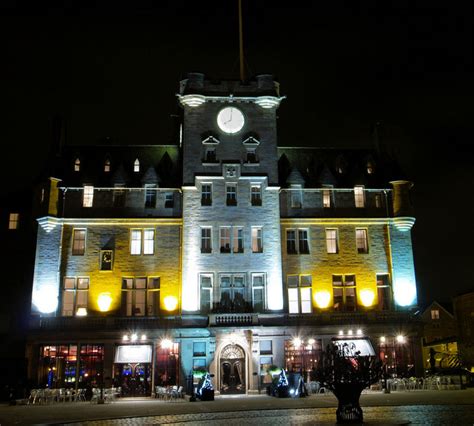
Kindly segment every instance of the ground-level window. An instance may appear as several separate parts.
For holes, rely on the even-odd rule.
[[[89,284],[89,278],[85,277],[64,277],[64,283],[62,299],[62,316],[74,316],[76,315],[81,316],[87,315]]]
[[[160,309],[160,281],[159,277],[141,278],[123,278],[122,283],[122,314],[128,316],[154,316],[159,315]]]
[[[334,310],[341,311],[355,311],[357,307],[356,296],[356,286],[355,275],[333,275],[333,306]]]

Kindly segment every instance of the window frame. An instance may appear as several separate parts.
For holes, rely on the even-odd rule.
[[[288,310],[289,314],[311,314],[313,311],[313,307],[312,274],[288,274],[287,277],[288,303]],[[310,277],[309,283],[303,283],[303,277]]]
[[[214,273],[200,273],[199,276],[199,311],[203,313],[210,312],[212,311],[214,303],[213,297],[214,297]],[[203,290],[209,292],[209,307],[203,308],[202,294]],[[209,285],[203,286],[203,278],[209,278]]]
[[[237,195],[237,183],[226,183],[226,205],[229,206],[237,206],[238,202]],[[234,188],[232,192],[231,189]]]
[[[290,189],[290,205],[292,209],[299,209],[303,208],[303,189],[301,184],[291,184]]]
[[[147,208],[156,208],[157,201],[157,197],[158,189],[157,184],[153,184],[147,183],[149,184],[144,184],[144,207]]]
[[[15,230],[19,229],[19,226],[20,214],[16,212],[11,212],[10,214],[9,212],[8,229],[9,230]]]
[[[303,255],[310,254],[311,250],[310,243],[310,228],[286,228],[286,253],[289,255]],[[294,233],[294,239],[290,239],[289,236],[290,233]],[[306,237],[302,239],[299,237],[304,233]],[[294,245],[294,250],[290,250],[292,245]],[[306,241],[306,244],[302,243]],[[293,242],[294,244],[290,243]]]
[[[201,206],[212,206],[212,183],[204,182],[202,183],[201,184]],[[205,191],[204,190],[205,187],[208,187],[209,189]]]
[[[219,245],[220,249],[219,249],[221,254],[230,254],[232,251],[232,240],[231,236],[232,232],[232,227],[230,226],[220,226],[219,229]]]
[[[356,245],[356,249],[358,254],[368,254],[369,252],[368,230],[367,228],[356,228],[355,231]],[[362,238],[357,234],[361,232],[363,232],[363,238]],[[364,242],[362,246],[360,246],[360,242]]]
[[[77,312],[79,308],[83,308],[88,309],[89,294],[90,286],[90,277],[82,276],[65,276],[63,279],[62,291],[61,308],[61,316],[66,317],[73,317],[77,316]],[[67,310],[72,314],[65,314],[65,306],[66,294],[72,294],[72,311]],[[79,288],[79,282],[80,280],[84,281],[87,280],[87,286]],[[66,287],[66,280],[73,280],[73,287]],[[80,299],[79,295],[85,295],[85,302],[79,303],[79,299]]]
[[[332,310],[340,312],[356,312],[358,309],[358,298],[357,289],[356,274],[333,274],[332,277],[333,303]],[[335,305],[336,305],[335,300],[336,300],[335,293],[336,289],[341,292],[342,299],[341,302],[341,306],[336,308]],[[348,297],[353,297],[354,301],[353,305],[347,302]],[[348,295],[349,291],[347,290],[353,290],[354,295]],[[335,281],[335,277],[340,277],[340,281]],[[348,281],[348,277],[354,277],[352,281]],[[351,282],[353,283],[352,285],[348,284]],[[340,284],[335,285],[336,282]]]
[[[74,256],[84,256],[86,251],[87,239],[87,228],[73,228],[72,236],[71,255]],[[75,249],[76,240],[77,241],[83,241],[83,246],[82,250]],[[83,232],[84,234],[84,238],[80,239],[76,239],[76,233],[79,232]]]
[[[250,202],[252,206],[262,206],[263,202],[262,197],[262,185],[259,183],[251,183],[250,186]],[[258,189],[255,192],[254,189]]]
[[[363,185],[355,185],[354,188],[354,204],[356,208],[365,208],[366,201],[365,198],[365,186]]]
[[[255,299],[256,301],[255,295],[255,291],[257,290],[262,291],[262,311],[265,311],[267,309],[266,286],[266,274],[262,272],[254,272],[252,273],[251,274],[251,283],[250,281],[252,295],[251,293],[252,301],[252,307],[255,311]],[[260,284],[256,284],[254,279],[258,277],[262,279],[262,283]]]
[[[263,227],[261,226],[252,226],[251,229],[251,239],[252,253],[263,253],[264,249],[263,244]],[[256,248],[256,250],[253,249]]]
[[[133,172],[136,173],[140,172],[140,162],[138,158],[139,157],[137,157],[134,162],[133,165]]]
[[[213,249],[212,238],[213,231],[212,233],[213,228],[210,226],[202,226],[204,227],[200,227],[200,241],[201,253],[204,254],[208,254],[212,253]],[[209,231],[209,235],[207,236],[204,235],[204,231],[205,232]],[[203,244],[204,240],[208,242],[208,246],[207,248],[207,244]]]
[[[86,184],[88,185],[83,185],[83,198],[82,207],[85,208],[91,208],[93,207],[94,193],[94,186],[92,185]]]
[[[326,253],[329,254],[338,254],[339,252],[339,235],[338,228],[325,228],[326,244]],[[329,232],[330,233],[331,233],[334,232],[335,238],[330,238]]]

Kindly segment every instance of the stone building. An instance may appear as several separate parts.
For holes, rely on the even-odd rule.
[[[458,342],[460,355],[464,366],[469,368],[471,372],[474,372],[474,291],[470,291],[456,296],[453,300],[455,317],[457,322],[458,334]]]
[[[273,366],[307,372],[316,366],[322,350],[332,340],[347,340],[360,350],[368,338],[391,374],[422,374],[419,323],[413,313],[417,299],[410,230],[415,221],[409,195],[412,184],[397,175],[392,163],[379,150],[277,147],[277,108],[284,99],[277,83],[267,74],[248,82],[230,81],[212,82],[196,72],[181,82],[177,97],[182,110],[182,127],[177,145],[117,146],[110,145],[65,147],[44,184],[45,195],[40,216],[32,297],[32,318],[27,350],[30,377],[45,386],[83,386],[87,383],[100,384],[103,378],[120,386],[124,395],[150,394],[160,384],[186,385],[186,379],[204,368],[211,372],[218,393],[254,393],[270,380]]]

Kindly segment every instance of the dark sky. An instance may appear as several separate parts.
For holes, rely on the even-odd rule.
[[[370,128],[380,120],[382,141],[397,154],[404,169],[415,183],[414,193],[417,221],[413,232],[417,273],[421,301],[436,299],[449,300],[451,296],[474,287],[473,250],[473,164],[471,149],[474,134],[473,105],[472,2],[402,1],[330,2],[306,1],[283,2],[256,0],[243,0],[245,51],[250,74],[272,73],[280,80],[282,93],[287,96],[279,111],[279,144],[308,146],[359,145],[370,141]],[[123,144],[169,143],[172,137],[173,115],[177,113],[175,94],[180,80],[188,71],[201,71],[213,78],[238,78],[237,0],[168,1],[98,2],[19,2],[4,0],[0,5],[1,66],[2,98],[4,109],[1,139],[5,148],[1,179],[12,183],[10,189],[29,185],[43,166],[51,139],[51,119],[58,114],[67,122],[67,144],[93,144],[107,136]]]

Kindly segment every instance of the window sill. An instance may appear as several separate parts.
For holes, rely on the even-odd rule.
[[[219,166],[220,164],[220,162],[219,161],[213,162],[209,162],[203,161],[202,164],[202,166]]]
[[[243,165],[245,167],[252,167],[259,166],[260,164],[260,162],[244,162]]]

